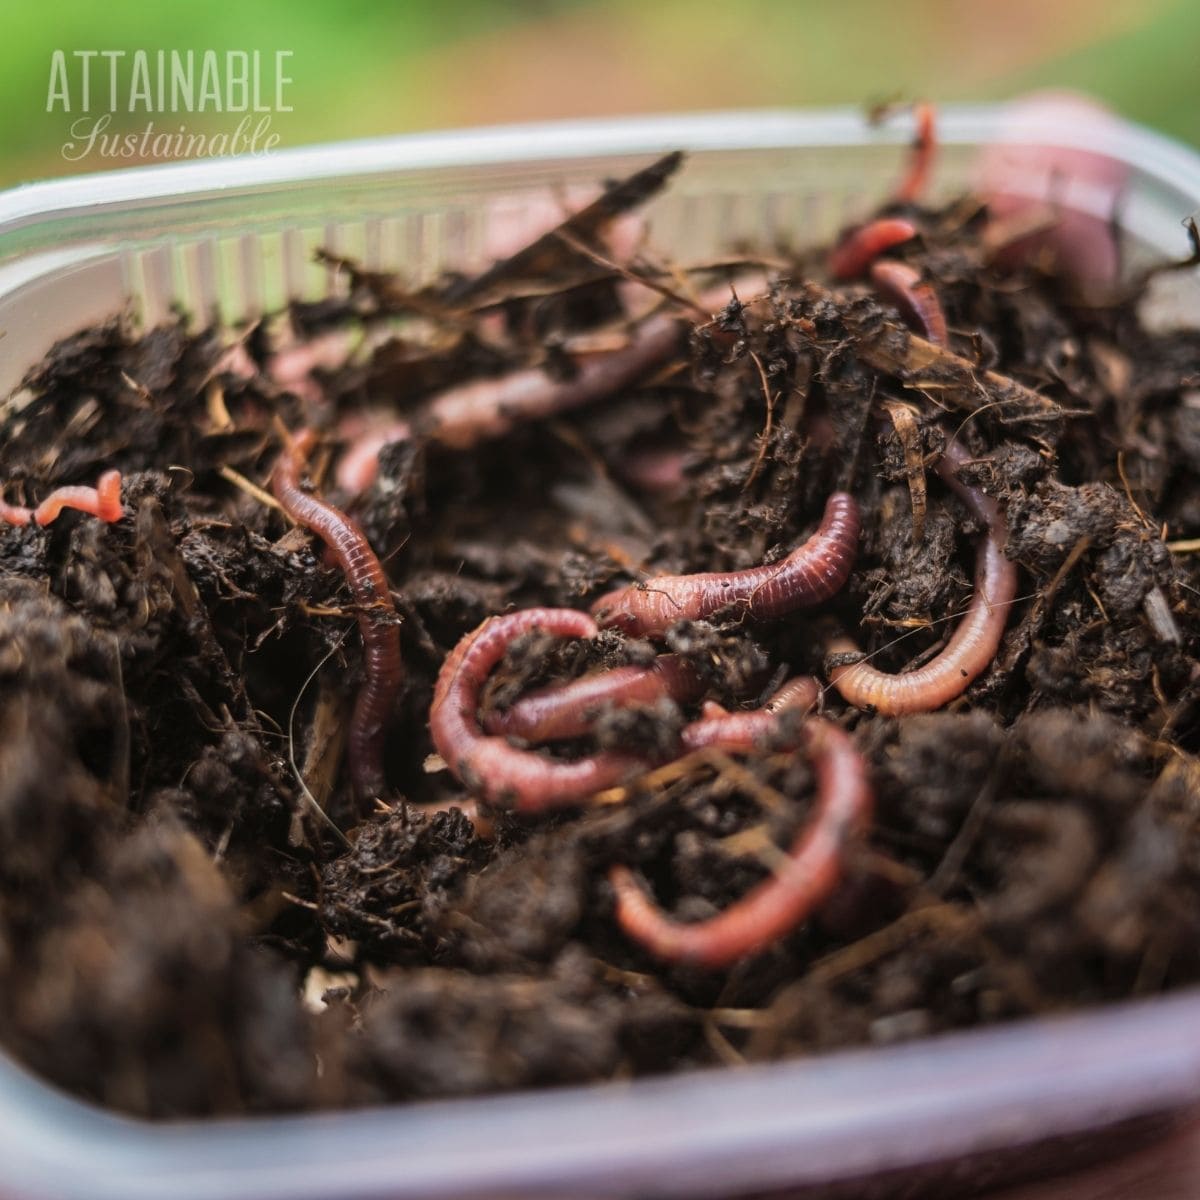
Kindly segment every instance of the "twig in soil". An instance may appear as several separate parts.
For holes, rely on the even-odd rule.
[[[1087,551],[1091,544],[1091,535],[1085,534],[1079,537],[1047,586],[1037,598],[1035,606],[1039,613],[1050,606],[1063,581]]]
[[[929,879],[926,886],[933,895],[942,896],[956,880],[971,849],[986,824],[988,816],[1008,772],[1003,745],[991,765],[982,786],[978,789],[958,830]]]
[[[218,474],[228,482],[270,509],[282,512],[283,507],[271,494],[248,479],[228,464],[224,464],[219,469]]]
[[[957,903],[937,902],[922,904],[904,913],[894,921],[860,939],[832,952],[815,962],[802,982],[828,984],[860,970],[907,943],[915,932],[933,930],[951,936],[978,928],[979,917]]]
[[[712,315],[702,305],[656,279],[621,265],[583,242],[564,228],[554,231],[555,236],[571,249],[598,265],[620,277],[644,287],[685,308],[690,309],[706,321]]]
[[[781,870],[717,916],[696,924],[681,924],[669,916],[647,895],[629,868],[618,864],[610,868],[609,881],[616,895],[616,919],[626,935],[663,961],[715,969],[723,967],[759,952],[796,926],[826,898],[841,876],[841,863],[847,841],[862,832],[869,822],[872,800],[863,761],[846,734],[839,727],[815,717],[802,728],[803,741],[814,762],[819,790],[815,814],[798,836]]]
[[[924,538],[927,509],[927,490],[924,458],[921,448],[920,432],[915,415],[909,405],[896,401],[886,400],[883,405],[892,421],[903,450],[913,518],[913,546],[919,546]]]
[[[770,442],[773,429],[774,413],[776,398],[770,389],[767,376],[760,357],[756,352],[751,351],[750,356],[756,367],[760,380],[765,402],[765,418],[764,427],[759,436],[759,447],[754,464],[742,488],[743,492],[750,487],[761,471]]]
[[[564,246],[568,238],[590,246],[617,217],[639,206],[658,192],[683,163],[682,151],[674,151],[609,187],[601,196],[531,243],[477,276],[463,280],[447,289],[443,297],[445,303],[458,305],[490,295],[509,281],[541,277],[562,266]]]
[[[1117,452],[1116,460],[1117,470],[1123,486],[1127,500],[1144,526],[1150,530],[1156,530],[1155,526],[1138,503],[1134,497],[1132,488],[1125,467],[1125,452],[1121,450]]]
[[[1085,812],[1071,804],[1036,801],[1013,801],[993,810],[988,823],[1026,836],[1041,849],[1033,850],[1024,844],[1015,860],[1016,877],[980,904],[989,924],[1021,924],[1078,895],[1095,865],[1099,850],[1094,824]]]
[[[113,664],[114,685],[119,699],[119,718],[113,740],[113,786],[116,802],[123,807],[129,805],[131,738],[131,732],[128,701],[125,685],[120,641],[116,634],[110,634],[110,642]]]
[[[320,807],[324,809],[336,785],[338,769],[344,752],[346,727],[343,699],[340,688],[327,676],[323,676],[319,684],[308,733],[308,742],[301,768],[304,779]]]
[[[996,501],[978,489],[961,483],[955,471],[970,460],[959,444],[951,442],[935,469],[987,529],[977,552],[976,589],[966,615],[955,630],[944,650],[923,668],[895,676],[861,662],[835,665],[829,670],[832,683],[850,704],[887,715],[903,715],[937,709],[962,693],[970,683],[984,671],[996,655],[1016,591],[1017,568],[1003,553],[1008,527]],[[852,654],[858,649],[851,638],[838,638],[829,644],[828,655]]]
[[[1155,264],[1143,271],[1128,284],[1124,296],[1117,302],[1122,303],[1130,303],[1143,296],[1148,284],[1155,278],[1160,275],[1188,270],[1200,264],[1200,230],[1195,217],[1187,217],[1183,223],[1187,233],[1190,249],[1189,253],[1184,259]]]
[[[889,322],[879,323],[877,319],[860,313],[835,292],[808,281],[794,298],[796,311],[792,319],[798,329],[813,341],[816,348],[850,346],[866,366],[898,379],[908,389],[937,391],[952,405],[972,412],[986,404],[1026,410],[1019,415],[1025,420],[1057,420],[1072,415],[1094,415],[1088,410],[1067,410],[1053,400],[996,371],[982,368],[949,350]],[[818,340],[818,315],[826,321],[830,312],[838,313],[841,327],[832,337],[822,334]]]

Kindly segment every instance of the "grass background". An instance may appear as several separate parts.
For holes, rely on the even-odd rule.
[[[72,117],[45,111],[51,54],[79,49],[292,51],[289,97],[295,112],[272,117],[283,146],[420,129],[556,117],[765,105],[817,105],[924,96],[938,101],[998,99],[1041,86],[1069,87],[1093,92],[1127,116],[1200,146],[1200,5],[1194,0],[1007,0],[1003,5],[966,0],[838,0],[555,0],[370,3],[365,0],[262,0],[258,3],[163,3],[152,7],[129,0],[60,0],[53,4],[5,0],[0,17],[0,184],[129,164],[92,157],[70,163],[60,154]],[[201,132],[233,131],[229,114],[155,115],[156,127]],[[111,129],[142,130],[148,116],[117,112]]]

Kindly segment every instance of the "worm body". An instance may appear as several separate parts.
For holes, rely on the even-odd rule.
[[[830,681],[850,704],[887,715],[903,715],[934,710],[962,693],[991,663],[998,649],[1016,591],[1017,569],[1003,553],[1008,528],[996,501],[978,489],[962,484],[955,472],[969,457],[952,441],[936,468],[940,476],[963,500],[974,516],[988,527],[977,551],[974,594],[968,609],[944,649],[925,666],[905,674],[891,675],[861,662],[832,668]],[[851,639],[841,638],[828,645],[829,654],[856,652],[858,648]]]
[[[871,281],[884,300],[899,309],[906,323],[929,341],[939,346],[948,345],[948,329],[944,313],[935,289],[929,281],[923,279],[918,271],[907,264],[891,260],[882,260],[874,263],[870,271]]]
[[[300,475],[317,436],[309,429],[297,434],[279,458],[271,477],[272,492],[288,516],[317,535],[327,545],[345,576],[355,603],[359,606],[358,625],[363,642],[365,679],[356,701],[348,737],[348,749],[353,786],[360,800],[382,795],[386,784],[383,767],[383,738],[403,676],[399,634],[387,578],[366,537],[356,523],[336,507],[300,488]]]
[[[928,102],[922,102],[915,105],[913,110],[916,126],[916,130],[906,172],[893,196],[896,202],[910,204],[917,202],[925,191],[936,151],[936,107]]]
[[[627,346],[578,358],[574,374],[567,378],[556,377],[539,368],[520,370],[501,376],[481,379],[442,392],[430,400],[423,414],[429,438],[453,448],[465,449],[487,439],[502,436],[522,423],[577,408],[621,390],[664,361],[682,344],[684,326],[677,317],[663,315],[650,319],[632,332]],[[335,473],[340,488],[353,495],[368,489],[377,474],[379,454],[385,446],[412,437],[413,427],[401,418],[372,426],[355,436],[343,454]]]
[[[378,474],[379,456],[386,446],[406,440],[412,436],[411,424],[403,419],[393,419],[381,425],[374,425],[355,436],[341,456],[336,467],[335,477],[339,488],[350,495],[358,495],[370,487]]]
[[[623,667],[592,674],[566,684],[542,688],[524,695],[503,713],[490,713],[483,724],[489,734],[518,737],[530,742],[572,738],[588,733],[598,712],[608,706],[647,705],[665,697],[684,703],[699,698],[705,686],[696,672],[677,656],[664,654],[649,668]]]
[[[453,448],[467,448],[484,439],[502,436],[521,422],[544,417],[585,405],[624,388],[666,359],[683,344],[683,325],[677,317],[662,315],[650,319],[631,333],[629,343],[621,348],[578,358],[573,376],[559,379],[538,368],[518,371],[502,377],[482,379],[436,395],[426,409],[432,438]]]
[[[430,728],[434,745],[452,773],[487,802],[523,813],[536,813],[574,804],[617,782],[641,764],[639,759],[604,752],[572,762],[556,762],[534,752],[511,746],[504,737],[486,734],[480,725],[477,712],[482,685],[514,639],[536,628],[560,637],[591,638],[599,629],[589,615],[571,609],[533,608],[490,618],[461,640],[444,662],[436,685],[430,715]]]
[[[0,499],[0,519],[9,524],[19,526],[27,526],[33,518],[33,511],[25,507],[9,504]]]
[[[846,235],[829,254],[827,268],[832,277],[839,280],[853,279],[863,274],[877,258],[888,250],[917,236],[918,230],[912,222],[902,218],[884,217],[871,221]]]
[[[41,526],[49,525],[67,508],[79,510],[109,523],[120,520],[124,514],[121,498],[122,475],[119,470],[109,470],[101,475],[95,487],[71,485],[57,488],[33,510],[0,502],[0,520],[19,526],[27,525],[32,521]]]
[[[741,605],[752,618],[769,619],[822,602],[840,589],[850,572],[857,549],[860,521],[857,503],[847,493],[834,493],[828,500],[820,527],[809,540],[779,562],[741,571],[658,577],[608,593],[594,603],[591,610],[602,627],[617,627],[632,636],[662,635],[676,620],[701,620],[730,605]]]
[[[637,451],[625,455],[614,467],[627,482],[644,491],[673,498],[681,492],[686,482],[686,472],[688,457],[684,451],[667,447]]]
[[[811,718],[804,727],[805,748],[814,762],[818,792],[815,814],[795,839],[783,868],[716,917],[696,924],[679,923],[660,909],[625,865],[610,867],[609,879],[616,896],[616,920],[626,935],[661,960],[715,969],[724,967],[760,951],[804,920],[829,894],[840,878],[843,850],[850,838],[867,828],[873,803],[863,760],[841,729],[819,718]]]
[[[775,736],[779,729],[779,713],[792,710],[807,712],[815,706],[820,694],[820,684],[810,676],[801,676],[786,682],[759,710],[728,712],[713,704],[705,705],[701,717],[684,728],[681,738],[684,749],[688,751],[711,748],[737,752],[749,752]]]

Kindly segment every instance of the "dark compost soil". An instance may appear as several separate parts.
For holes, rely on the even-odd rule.
[[[1151,334],[1139,323],[1135,294],[1088,306],[1036,263],[1000,274],[986,258],[981,207],[962,201],[943,211],[912,210],[923,236],[892,251],[936,282],[958,356],[1032,387],[1043,399],[1006,399],[946,363],[908,369],[909,333],[866,284],[829,285],[820,253],[790,258],[773,288],[733,300],[710,322],[663,295],[695,328],[675,361],[608,399],[458,450],[420,436],[422,403],[446,385],[535,363],[570,376],[572,339],[621,341],[631,286],[577,244],[599,245],[607,211],[476,280],[452,279],[412,297],[395,280],[354,271],[348,297],[287,314],[295,338],[348,327],[367,340],[293,392],[271,378],[266,327],[245,336],[248,367],[234,369],[217,336],[172,325],[135,337],[120,320],[60,342],[2,412],[0,466],[6,499],[28,501],[119,466],[127,516],[113,525],[70,511],[50,526],[0,527],[0,1042],[9,1053],[68,1090],[128,1112],[156,1116],[307,1109],[577,1082],[807,1054],[1100,1003],[1200,981],[1200,592],[1200,558],[1166,544],[1200,531],[1200,334]],[[896,719],[856,712],[827,689],[825,715],[852,732],[877,794],[874,824],[823,911],[761,954],[722,972],[659,965],[614,926],[609,864],[633,864],[676,916],[702,919],[762,880],[809,810],[813,776],[803,756],[783,752],[699,761],[675,777],[630,785],[625,803],[592,805],[535,820],[499,813],[489,841],[456,809],[427,816],[426,805],[470,798],[433,754],[427,722],[434,679],[449,649],[488,615],[534,604],[582,608],[607,589],[648,574],[748,567],[788,551],[810,534],[832,489],[850,489],[863,507],[864,531],[853,577],[831,602],[777,622],[682,622],[666,641],[705,674],[708,697],[732,708],[756,705],[787,674],[824,673],[823,646],[848,630],[890,671],[935,652],[970,597],[977,525],[928,467],[954,433],[979,460],[974,471],[1006,508],[1020,591],[994,666],[944,711]],[[345,582],[310,535],[263,497],[283,428],[327,431],[310,476],[336,502],[331,466],[339,419],[385,402],[417,418],[418,435],[385,451],[376,483],[349,507],[384,561],[396,598],[406,675],[389,733],[385,802],[359,812],[343,764],[344,731],[361,677],[361,642]],[[653,649],[613,632],[591,642],[522,639],[494,677],[487,704],[597,665],[646,662]],[[608,712],[566,755],[606,746],[668,748],[697,707]],[[684,469],[677,488],[649,487],[628,465],[651,450]],[[917,539],[910,476],[927,476],[927,510]],[[724,276],[656,274],[668,294]],[[315,801],[347,835],[347,844],[312,810]]]

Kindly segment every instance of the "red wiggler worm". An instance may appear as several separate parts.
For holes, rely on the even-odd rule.
[[[76,509],[110,523],[120,520],[124,512],[120,497],[122,482],[120,470],[109,470],[101,475],[95,487],[71,485],[57,488],[33,510],[0,502],[0,520],[19,526],[27,525],[32,521],[41,526],[51,524],[65,508]]]
[[[630,869],[618,864],[610,868],[609,880],[616,897],[616,921],[627,936],[661,960],[715,969],[727,966],[760,951],[800,923],[829,895],[841,876],[843,850],[850,838],[864,831],[869,821],[872,801],[863,760],[843,730],[821,718],[810,718],[803,728],[803,740],[814,765],[818,791],[815,814],[798,835],[781,869],[717,916],[695,924],[679,923],[664,912],[644,890]]]
[[[484,378],[444,391],[430,399],[418,422],[430,439],[456,449],[467,449],[481,441],[502,436],[520,424],[583,406],[628,386],[666,359],[682,343],[684,328],[678,318],[664,315],[652,318],[632,332],[627,346],[576,358],[574,373],[563,379],[538,368],[521,369],[502,376]],[[402,418],[367,430],[352,439],[335,473],[340,488],[355,495],[371,485],[378,470],[378,455],[385,446],[412,437],[413,426]]]
[[[883,217],[871,221],[846,235],[829,254],[826,267],[833,279],[844,280],[858,278],[884,252],[917,236],[918,230],[913,223],[903,218]]]
[[[644,764],[637,758],[604,752],[571,762],[554,761],[535,752],[512,747],[504,737],[486,734],[480,726],[477,712],[482,685],[514,639],[531,630],[541,630],[559,637],[592,638],[599,632],[596,623],[585,613],[570,609],[532,608],[490,618],[461,640],[444,662],[436,684],[430,715],[430,729],[435,747],[453,774],[486,801],[528,815],[581,802],[596,792],[613,785]]]
[[[781,561],[747,570],[658,577],[613,591],[597,600],[590,609],[602,627],[616,627],[632,636],[651,636],[661,634],[678,620],[701,620],[728,606],[741,605],[751,617],[767,619],[819,603],[836,593],[848,577],[857,549],[860,521],[858,506],[851,495],[838,492],[829,497],[820,526],[810,539]]]
[[[952,488],[986,529],[977,552],[974,594],[966,613],[943,650],[925,666],[907,673],[892,676],[862,662],[831,668],[830,681],[851,705],[888,715],[903,715],[937,709],[962,693],[991,663],[998,649],[1016,591],[1017,569],[1002,551],[1007,538],[1007,525],[997,502],[977,488],[962,484],[956,472],[970,458],[956,442],[950,442],[936,468],[940,477]],[[852,639],[840,638],[828,645],[829,655],[859,651]]]
[[[341,510],[302,489],[299,479],[317,436],[310,430],[303,430],[292,438],[278,460],[271,477],[272,492],[287,515],[319,537],[328,546],[343,573],[359,611],[358,624],[363,643],[365,679],[357,697],[348,733],[348,750],[352,784],[359,801],[383,795],[386,783],[383,765],[383,738],[403,676],[403,667],[395,607],[385,572],[361,528]]]
[[[870,267],[870,278],[875,288],[886,302],[893,304],[900,312],[906,323],[929,341],[940,346],[948,345],[948,327],[940,301],[931,283],[923,279],[918,271],[910,265],[893,260],[879,260]]]
[[[779,714],[788,711],[808,712],[817,704],[821,690],[818,681],[810,676],[800,676],[789,681],[776,691],[761,709],[729,712],[710,702],[704,706],[701,717],[684,728],[681,734],[682,746],[688,751],[710,748],[739,752],[749,752],[775,736],[779,729]]]
[[[412,427],[408,421],[398,418],[381,425],[371,427],[355,436],[343,452],[337,464],[335,476],[339,489],[350,495],[357,495],[369,489],[378,474],[379,456],[386,446],[409,439],[412,435]]]
[[[9,504],[0,499],[0,519],[9,524],[17,526],[25,526],[29,524],[33,516],[32,510],[28,508]]]
[[[936,150],[936,107],[928,102],[920,102],[913,107],[916,129],[909,162],[905,175],[895,190],[894,196],[895,202],[913,204],[919,199],[926,188]]]
[[[570,410],[613,393],[630,384],[671,355],[682,344],[684,327],[677,317],[660,314],[632,331],[627,346],[577,358],[575,372],[568,378],[558,378],[539,368],[517,371],[499,378],[486,378],[443,392],[432,399],[426,410],[432,438],[454,448],[467,448],[484,439],[501,436],[519,423]]]
[[[628,387],[670,358],[684,343],[689,326],[682,314],[663,313],[653,316],[631,330],[628,342],[619,348],[572,356],[574,369],[568,377],[555,376],[538,367],[476,380],[444,391],[431,398],[413,424],[400,418],[354,433],[337,469],[337,481],[345,492],[356,494],[370,486],[377,472],[379,451],[386,445],[410,438],[416,428],[434,441],[456,449],[468,448],[486,439],[500,437],[522,423],[568,411],[592,403]],[[730,299],[730,285],[726,284],[703,291],[695,306],[699,312],[720,310]],[[647,486],[675,487],[677,480],[669,478]],[[677,472],[682,463],[663,462],[669,472]]]
[[[622,667],[591,674],[568,683],[546,687],[524,694],[505,711],[489,713],[482,724],[487,733],[503,736],[515,736],[530,742],[567,739],[583,735],[590,729],[599,710],[609,706],[648,705],[662,698],[670,698],[683,703],[699,698],[704,689],[704,683],[694,669],[676,655],[662,655],[648,668]]]

